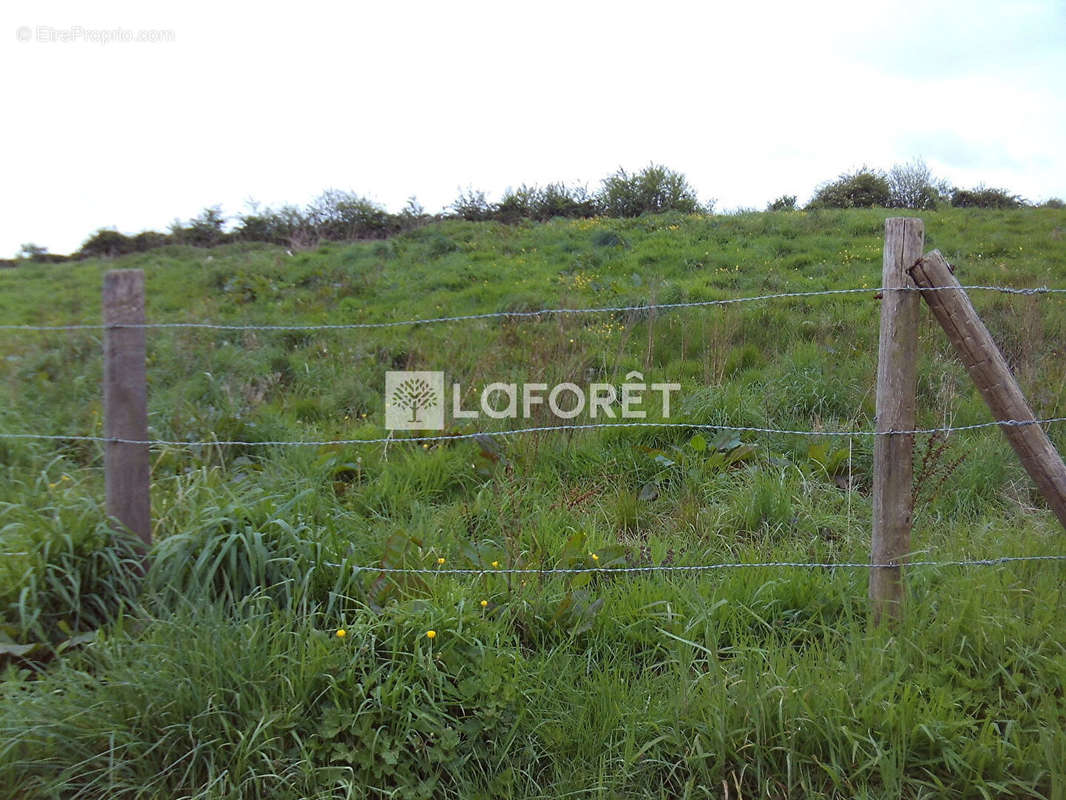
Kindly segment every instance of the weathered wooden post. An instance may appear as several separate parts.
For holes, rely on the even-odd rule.
[[[145,554],[151,543],[150,493],[150,471],[148,437],[146,358],[146,333],[144,327],[121,327],[125,325],[143,325],[145,321],[145,292],[143,270],[114,270],[106,273],[103,285],[103,315],[105,327],[104,360],[105,437],[142,442],[137,444],[109,440],[105,445],[106,512],[109,518],[138,536],[144,544]]]
[[[873,522],[871,564],[878,565],[871,569],[869,589],[874,625],[886,617],[894,621],[901,617],[904,590],[902,564],[910,549],[912,515],[913,435],[890,431],[909,431],[915,428],[917,331],[919,304],[918,292],[898,290],[914,287],[906,271],[921,258],[924,244],[924,223],[917,218],[888,218],[885,224],[880,330],[876,392],[876,430],[873,471]]]
[[[1008,365],[940,251],[934,250],[912,267],[909,273],[920,288],[949,287],[941,291],[921,291],[922,295],[934,316],[944,329],[996,420],[1026,422],[1036,420]],[[1005,425],[1000,427],[1028,473],[1062,524],[1066,527],[1066,466],[1045,432],[1038,424],[1024,425]]]

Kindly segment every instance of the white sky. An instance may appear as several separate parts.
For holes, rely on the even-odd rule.
[[[959,185],[999,185],[1035,201],[1066,194],[1066,4],[1059,0],[1008,2],[785,2],[781,3],[647,2],[359,2],[33,2],[6,0],[0,8],[0,73],[3,77],[4,192],[0,192],[0,257],[13,255],[25,241],[69,253],[99,227],[162,230],[214,203],[235,215],[251,197],[267,205],[304,204],[327,187],[352,190],[397,211],[412,193],[430,212],[444,208],[468,185],[496,197],[508,186],[562,180],[595,186],[619,166],[636,170],[654,160],[684,173],[703,199],[717,198],[717,208],[760,207],[785,192],[807,200],[817,183],[864,164],[880,167],[922,156],[936,175]],[[57,29],[173,30],[172,43],[41,42],[39,26]],[[31,42],[19,41],[19,28],[29,28]]]

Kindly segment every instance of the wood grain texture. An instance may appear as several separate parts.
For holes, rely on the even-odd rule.
[[[144,441],[148,438],[146,361],[146,337],[144,328],[107,327],[105,332],[104,355],[105,436]],[[108,442],[105,446],[106,507],[109,518],[136,534],[143,541],[145,551],[151,544],[149,445]],[[145,292],[143,270],[113,270],[105,275],[103,286],[103,315],[105,326],[145,323]]]
[[[918,293],[890,290],[914,286],[907,271],[921,256],[924,244],[924,223],[918,218],[888,218],[885,224],[882,285],[885,289],[882,299],[876,393],[876,430],[881,433],[896,430],[913,430],[915,426],[917,331],[919,304]],[[903,563],[911,545],[913,462],[913,435],[894,434],[875,437],[873,473],[873,522],[871,563],[901,565],[871,569],[869,589],[874,624],[879,624],[884,618],[899,619],[903,610]]]
[[[945,331],[996,420],[1030,421],[1036,418],[1002,354],[964,291],[957,288],[941,291],[924,291],[920,293],[933,314]],[[1000,426],[1030,476],[1062,524],[1066,527],[1066,466],[1045,432],[1039,425]],[[960,286],[949,265],[939,251],[934,250],[919,261],[911,270],[912,278],[919,287],[926,288]]]

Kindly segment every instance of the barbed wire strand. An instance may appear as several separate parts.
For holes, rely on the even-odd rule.
[[[671,429],[687,429],[816,437],[839,437],[921,435],[943,434],[994,427],[1019,427],[1066,422],[1066,416],[1030,420],[1003,420],[960,426],[951,426],[905,430],[872,431],[868,430],[804,430],[694,423],[644,422],[579,424],[542,426],[493,431],[406,437],[386,437],[354,439],[308,440],[268,440],[264,441],[218,440],[184,441],[156,439],[143,440],[101,436],[22,433],[0,433],[0,439],[17,440],[46,440],[180,447],[244,446],[253,447],[288,446],[312,446],[316,447],[397,443],[422,443],[476,439],[483,437],[504,437],[543,432],[644,428]]]
[[[610,573],[619,574],[710,571],[726,569],[755,568],[857,569],[880,569],[920,567],[956,567],[997,566],[1014,562],[1066,561],[1066,555],[1046,555],[1042,556],[1021,556],[958,560],[922,560],[897,563],[841,562],[790,562],[786,561],[758,562],[728,562],[698,565],[657,565],[622,567],[541,568],[409,568],[355,565],[333,562],[325,562],[327,566],[350,569],[357,572],[396,574],[444,575],[532,575]]]
[[[308,325],[232,324],[205,322],[122,323],[116,324],[27,325],[9,324],[0,325],[0,330],[21,331],[63,331],[125,329],[191,329],[273,331],[308,331],[370,329],[412,326],[500,318],[533,318],[558,315],[631,312],[636,311],[667,311],[677,309],[726,305],[767,300],[853,294],[858,293],[874,294],[889,291],[973,291],[980,290],[1019,295],[1033,295],[1066,293],[1066,288],[1018,288],[984,285],[968,285],[964,286],[926,287],[858,288],[777,293],[733,298],[672,303],[572,308],[551,308],[532,311],[505,311],[394,321]]]
[[[863,562],[803,562],[781,561],[753,562],[726,562],[698,565],[656,565],[625,567],[537,568],[404,568],[357,565],[327,561],[326,566],[349,569],[355,572],[457,576],[585,574],[592,573],[634,574],[647,573],[701,572],[728,569],[775,568],[831,569],[887,569],[921,567],[954,567],[997,566],[1017,562],[1066,561],[1066,555],[1046,555],[1042,556],[1021,556],[958,560],[922,560],[879,564]],[[0,552],[0,557],[30,556],[31,552]]]

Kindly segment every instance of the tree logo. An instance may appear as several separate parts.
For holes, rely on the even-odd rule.
[[[409,423],[414,424],[419,422],[419,411],[430,408],[439,402],[438,394],[427,380],[410,378],[401,382],[392,394],[392,403],[402,408],[410,409],[411,415]]]
[[[387,371],[386,376],[386,428],[393,430],[442,430],[444,426],[444,373],[440,371]]]

